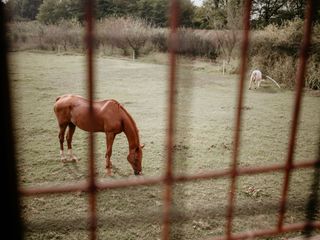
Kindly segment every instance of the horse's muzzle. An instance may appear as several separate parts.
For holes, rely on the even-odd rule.
[[[134,175],[138,176],[136,175],[142,175],[142,173],[143,172],[139,171],[134,170]]]

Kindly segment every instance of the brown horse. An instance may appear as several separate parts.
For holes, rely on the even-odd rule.
[[[68,148],[69,159],[77,161],[76,157],[72,152],[72,139],[76,126],[85,131],[100,132],[104,132],[106,135],[106,140],[107,146],[105,158],[106,158],[106,168],[109,175],[111,174],[112,165],[111,160],[113,142],[116,135],[122,132],[124,132],[127,138],[129,146],[129,153],[127,158],[133,169],[135,175],[140,175],[142,172],[142,149],[144,145],[140,145],[139,134],[134,120],[133,119],[123,106],[114,100],[106,100],[93,102],[93,106],[92,117],[89,113],[89,101],[80,96],[68,94],[58,97],[54,105],[54,110],[60,129],[59,135],[60,145],[60,153],[61,159],[64,163],[67,159],[64,153],[64,137],[67,126],[68,130],[66,137]]]

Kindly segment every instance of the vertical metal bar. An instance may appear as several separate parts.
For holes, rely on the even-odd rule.
[[[312,20],[313,6],[315,1],[311,0],[308,0],[306,6],[304,28],[304,36],[302,44],[300,50],[299,64],[296,76],[296,86],[294,106],[290,136],[287,157],[285,175],[279,212],[278,227],[279,231],[282,228],[286,209],[286,204],[288,192],[289,184],[293,163],[294,151],[295,147],[298,124],[301,106],[302,93],[302,89],[304,85],[304,80],[306,69],[306,65],[308,57],[308,52],[310,47],[312,27]]]
[[[167,145],[167,157],[164,182],[164,202],[163,215],[162,238],[164,240],[168,240],[170,237],[170,211],[172,203],[172,196],[173,174],[173,152],[174,132],[175,110],[175,100],[176,78],[176,49],[178,42],[177,30],[178,24],[179,4],[178,0],[171,0],[170,13],[170,24],[169,47],[169,85],[168,108]]]
[[[94,5],[94,0],[86,0],[85,4],[86,16],[86,33],[87,55],[87,81],[89,104],[89,108],[90,120],[94,117],[93,107],[94,91],[94,72],[93,59],[94,35],[93,31],[94,27],[93,13]],[[94,141],[93,128],[91,127],[89,134],[89,177],[88,181],[89,193],[89,223],[90,239],[92,240],[96,239],[96,230],[97,226],[96,211],[96,190],[97,190],[95,178],[94,150]]]
[[[20,207],[20,202],[18,190],[18,184],[14,144],[13,127],[13,121],[11,105],[10,83],[8,74],[9,70],[7,53],[8,49],[6,34],[7,34],[6,28],[5,9],[5,4],[0,1],[0,106],[1,110],[0,139],[0,160],[1,165],[0,169],[2,198],[1,211],[2,224],[1,229],[2,236],[7,235],[12,239],[18,240],[23,239],[22,222],[20,215],[21,214]]]
[[[313,221],[315,221],[320,209],[320,197],[319,199],[320,193],[320,137],[319,135],[317,160],[315,164],[314,163],[314,168],[313,181],[311,187],[311,191],[306,207],[306,225],[303,232],[305,236],[306,239],[310,238],[315,227],[311,225]]]
[[[239,88],[237,100],[236,119],[235,125],[234,140],[232,156],[231,175],[230,193],[229,195],[227,212],[226,235],[227,239],[231,239],[232,229],[232,223],[234,208],[236,186],[237,170],[238,154],[240,142],[241,119],[242,115],[242,108],[244,96],[244,85],[247,67],[249,40],[250,18],[252,0],[246,0],[244,4],[243,29],[244,28],[242,45],[241,52],[241,62],[240,75]]]

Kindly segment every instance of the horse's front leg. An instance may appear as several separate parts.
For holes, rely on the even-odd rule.
[[[64,138],[65,132],[67,125],[65,125],[61,124],[60,126],[59,124],[60,132],[59,130],[59,135],[60,151],[60,158],[62,162],[66,162],[67,159],[64,154]]]
[[[251,76],[249,84],[249,88],[247,89],[251,90],[253,80],[252,76]]]
[[[107,175],[111,176],[112,172],[112,164],[111,160],[112,150],[112,146],[114,141],[115,135],[114,133],[106,133],[106,141],[107,145],[106,156],[105,155],[106,161],[106,167]]]

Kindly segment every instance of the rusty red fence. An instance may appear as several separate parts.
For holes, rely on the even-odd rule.
[[[230,178],[230,187],[226,217],[225,234],[211,239],[223,239],[234,240],[273,236],[288,232],[306,231],[306,236],[316,229],[320,229],[320,221],[315,221],[313,216],[318,203],[316,199],[318,195],[320,163],[320,149],[316,159],[295,163],[293,159],[299,118],[301,109],[302,92],[312,32],[312,17],[315,1],[308,0],[305,14],[304,37],[301,45],[299,63],[296,76],[296,83],[294,105],[286,162],[272,165],[257,167],[238,167],[239,148],[241,139],[242,111],[244,95],[245,75],[246,75],[249,44],[251,0],[246,0],[244,4],[243,27],[244,27],[241,51],[241,64],[238,90],[233,147],[231,168],[221,170],[215,170],[192,174],[174,175],[173,170],[173,154],[175,121],[176,73],[176,49],[179,44],[179,40],[177,36],[177,29],[179,25],[179,0],[171,0],[170,15],[171,29],[169,39],[169,72],[168,114],[167,127],[166,164],[165,171],[162,176],[154,177],[134,178],[118,180],[107,182],[100,182],[95,179],[94,152],[94,137],[92,131],[89,135],[89,178],[84,181],[56,186],[49,186],[22,188],[19,191],[22,196],[30,196],[44,194],[66,193],[82,191],[89,194],[89,225],[90,239],[96,239],[97,226],[96,193],[106,189],[125,188],[133,186],[154,185],[163,185],[163,201],[162,240],[170,239],[170,228],[172,224],[171,215],[173,197],[172,188],[175,183],[209,179]],[[236,183],[239,176],[261,174],[275,171],[284,173],[283,189],[280,201],[278,221],[277,225],[272,228],[236,233],[232,229],[234,214],[236,187]],[[284,218],[286,211],[288,189],[290,182],[290,177],[293,169],[313,168],[315,172],[313,194],[308,203],[309,208],[308,217],[305,222],[290,224],[284,224]],[[94,0],[87,0],[85,5],[86,13],[86,33],[87,55],[87,87],[91,108],[94,97],[94,67],[93,60],[94,22],[93,18]]]

